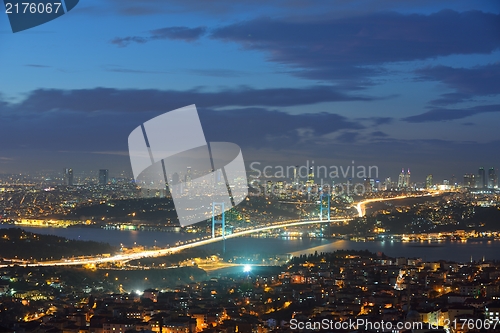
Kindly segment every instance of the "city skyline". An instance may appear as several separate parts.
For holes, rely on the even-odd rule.
[[[410,165],[417,180],[431,173],[438,179],[445,179],[454,174],[459,178],[480,166],[500,165],[498,125],[500,106],[498,86],[500,45],[500,10],[497,2],[442,1],[438,3],[429,1],[379,1],[377,6],[365,6],[362,1],[324,3],[298,1],[298,8],[280,1],[268,4],[247,2],[235,5],[219,0],[210,7],[177,2],[149,1],[145,3],[94,0],[80,4],[64,17],[26,31],[12,34],[5,14],[0,20],[2,42],[11,52],[1,54],[3,74],[10,79],[0,89],[0,112],[3,116],[3,142],[0,154],[0,173],[32,172],[40,170],[58,171],[68,165],[81,170],[105,168],[130,172],[126,139],[131,130],[146,120],[172,109],[197,104],[207,140],[234,142],[240,146],[246,161],[259,161],[272,165],[298,165],[313,159],[324,165],[349,165],[351,160],[363,165],[377,165],[383,175],[394,177],[393,170]],[[87,27],[90,17],[94,26]]]

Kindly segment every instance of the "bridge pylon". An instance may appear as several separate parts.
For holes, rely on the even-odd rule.
[[[323,211],[326,210],[327,212],[327,219],[329,223],[331,220],[330,212],[331,213],[330,209],[331,205],[330,206],[331,197],[330,193],[326,193],[322,192],[320,196],[320,221],[323,221]],[[323,204],[323,197],[326,196],[327,198],[327,207],[324,207]]]
[[[215,238],[215,225],[220,223],[222,228],[221,229],[221,233],[223,241],[223,252],[225,252],[225,241],[226,237],[225,230],[225,215],[224,202],[213,202],[212,205],[212,238]],[[220,219],[216,219],[217,214],[216,211],[216,206],[219,206],[221,211],[221,217]]]

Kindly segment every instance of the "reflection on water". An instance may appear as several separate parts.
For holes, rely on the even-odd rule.
[[[425,260],[438,260],[443,259],[464,262],[472,260],[491,259],[500,260],[500,241],[485,240],[481,241],[455,242],[424,243],[380,242],[356,242],[344,240],[333,240],[309,238],[286,238],[281,239],[269,238],[252,238],[248,237],[230,239],[226,241],[226,251],[233,251],[246,253],[250,255],[256,253],[280,254],[291,253],[295,255],[318,252],[330,252],[343,249],[362,250],[368,250],[375,253],[381,252],[393,257],[419,257]],[[163,247],[168,244],[172,245],[176,242],[196,238],[196,235],[179,233],[144,231],[107,230],[94,228],[44,228],[28,227],[23,229],[32,232],[43,234],[53,234],[71,239],[90,240],[109,243],[116,246],[133,246],[135,242],[140,245],[153,246]],[[222,243],[215,243],[201,247],[217,254],[222,252]],[[8,228],[13,226],[0,224],[0,228]]]

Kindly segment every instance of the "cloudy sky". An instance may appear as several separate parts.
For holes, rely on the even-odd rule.
[[[476,171],[480,166],[500,168],[500,5],[498,1],[296,0],[195,1],[191,0],[80,0],[79,5],[66,15],[43,25],[13,35],[6,15],[0,12],[0,102],[1,124],[0,173],[60,170],[73,166],[75,172],[108,168],[111,175],[131,171],[127,153],[127,137],[134,128],[153,117],[186,105],[197,105],[207,141],[228,141],[240,144],[247,164],[255,161],[277,165],[304,165],[308,159],[324,165],[374,165],[379,166],[379,178],[396,177],[402,167],[411,168],[414,179],[421,180],[430,172],[437,180]]]

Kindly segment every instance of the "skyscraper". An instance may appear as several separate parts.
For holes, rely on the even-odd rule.
[[[480,167],[478,173],[478,177],[476,183],[476,187],[479,188],[485,188],[487,183],[487,181],[484,167]]]
[[[192,168],[189,166],[188,166],[186,171],[185,180],[186,186],[189,187],[191,186],[192,174],[192,170],[191,172]]]
[[[405,178],[404,167],[399,175],[398,180],[398,188],[401,189],[405,187],[406,187],[405,182]]]
[[[450,182],[450,184],[452,187],[456,187],[458,185],[457,182],[455,175],[452,175]]]
[[[308,181],[310,184],[314,184],[314,169],[312,166],[309,168]]]
[[[464,177],[464,187],[473,188],[477,187],[476,186],[476,182],[475,175],[473,174],[465,174]]]
[[[409,168],[405,177],[405,187],[408,188],[411,186],[410,177],[410,170]]]
[[[73,169],[71,168],[67,168],[65,169],[64,170],[64,184],[68,186],[72,186],[74,183],[73,173]]]
[[[108,182],[108,169],[100,169],[99,172],[99,185],[106,185]]]
[[[293,183],[294,185],[298,185],[299,184],[298,169],[300,167],[296,166],[295,166],[293,170]]]
[[[429,189],[433,187],[433,176],[434,175],[431,174],[427,175],[426,180],[426,188]]]
[[[487,182],[488,188],[496,188],[498,184],[497,183],[497,177],[495,169],[492,167],[491,167],[488,172],[488,184]]]
[[[392,189],[392,182],[390,177],[387,177],[385,180],[385,190],[389,190]]]
[[[370,178],[366,178],[364,179],[364,183],[363,185],[366,193],[371,193],[373,189],[372,184],[372,179]]]

